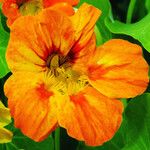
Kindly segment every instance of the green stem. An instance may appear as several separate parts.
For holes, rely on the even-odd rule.
[[[128,100],[124,98],[122,99],[121,100],[124,106],[124,108],[126,108],[128,104],[127,101]]]
[[[95,26],[94,31],[96,35],[96,38],[97,46],[101,45],[103,42],[102,36],[97,26]]]
[[[132,15],[133,15],[134,8],[136,1],[137,0],[130,0],[130,1],[127,13],[126,23],[131,23],[132,19]]]
[[[60,150],[60,128],[57,128],[55,131],[55,150]]]

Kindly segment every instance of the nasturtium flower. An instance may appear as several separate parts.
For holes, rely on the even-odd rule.
[[[79,0],[2,0],[1,2],[3,2],[2,8],[4,15],[8,18],[7,22],[8,26],[12,25],[13,22],[18,18],[23,15],[34,15],[36,14],[44,8],[50,7],[50,6],[56,9],[66,13],[69,15],[73,15],[74,14],[74,10],[72,6],[74,6],[78,4]]]
[[[13,136],[12,132],[11,132],[3,127],[7,125],[11,122],[11,119],[9,109],[4,106],[0,100],[0,143],[6,143],[11,142],[12,136]]]
[[[83,141],[87,144],[93,146],[102,144],[112,138],[120,126],[122,119],[123,105],[118,98],[128,98],[136,96],[144,92],[148,83],[148,66],[142,55],[142,50],[140,46],[121,39],[114,39],[107,42],[100,47],[96,47],[96,39],[94,31],[95,24],[101,13],[98,9],[88,4],[84,3],[73,16],[69,16],[58,11],[52,8],[44,9],[35,16],[24,16],[17,19],[11,27],[10,40],[8,45],[6,57],[9,66],[12,72],[12,76],[7,81],[5,85],[5,92],[8,99],[8,104],[15,123],[16,127],[21,129],[24,134],[36,141],[40,141],[44,139],[55,129],[59,126],[65,128],[70,136],[76,139]]]

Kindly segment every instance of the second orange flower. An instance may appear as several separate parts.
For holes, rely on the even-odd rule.
[[[34,15],[41,11],[41,10],[45,8],[52,7],[57,10],[64,12],[69,15],[73,15],[74,13],[73,6],[78,4],[79,0],[0,0],[3,4],[2,6],[2,10],[4,14],[7,18],[7,25],[10,26],[12,25],[15,20],[21,16],[28,15]]]

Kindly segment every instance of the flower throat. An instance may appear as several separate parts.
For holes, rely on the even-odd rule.
[[[61,92],[61,94],[67,93],[74,94],[78,92],[84,88],[88,83],[86,76],[80,75],[81,74],[72,69],[72,65],[74,64],[71,64],[70,59],[69,57],[64,57],[57,54],[52,54],[47,58],[46,65],[48,69],[48,75],[51,81],[53,81],[53,85],[54,85],[55,82],[55,87],[53,86],[53,90],[54,88],[59,92]]]

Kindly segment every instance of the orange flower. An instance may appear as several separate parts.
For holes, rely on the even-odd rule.
[[[70,17],[57,11],[52,8],[45,9],[35,16],[26,16],[18,18],[11,27],[11,32],[10,39],[7,51],[7,61],[13,74],[7,81],[5,85],[5,92],[8,99],[8,103],[11,113],[14,118],[15,126],[21,129],[24,134],[36,141],[40,141],[46,138],[56,127],[60,126],[65,128],[70,136],[93,146],[102,144],[112,138],[120,126],[122,120],[123,104],[116,98],[127,98],[135,96],[144,92],[148,83],[148,66],[142,56],[142,48],[125,40],[114,39],[107,42],[96,49],[96,41],[94,31],[95,24],[100,15],[100,11],[94,7],[85,3],[78,10],[74,15]]]
[[[37,14],[42,8],[46,8],[51,6],[52,7],[58,10],[60,10],[68,14],[69,15],[73,15],[74,13],[73,6],[78,4],[79,0],[1,0],[0,2],[4,2],[3,3],[2,9],[4,14],[8,19],[7,22],[8,26],[12,25],[13,22],[19,17],[23,15],[33,14]]]

